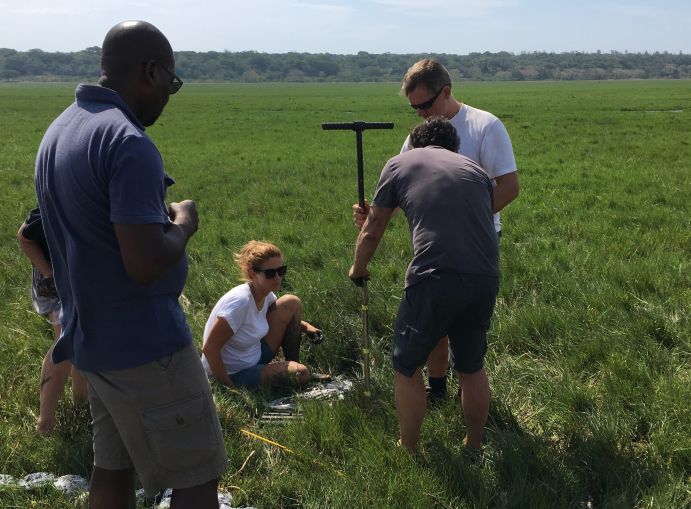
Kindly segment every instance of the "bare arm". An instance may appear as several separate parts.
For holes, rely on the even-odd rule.
[[[221,350],[234,334],[233,330],[225,319],[217,317],[208,335],[205,339],[202,348],[202,352],[206,358],[215,378],[225,385],[231,387],[235,387],[225,368],[221,354]]]
[[[198,227],[198,219],[196,207],[193,201],[186,200],[179,203],[172,203],[169,208],[169,215],[173,223],[166,227],[161,224],[115,224],[114,227],[124,265],[129,276],[140,284],[150,284],[157,280],[183,256],[187,242],[196,231]]]
[[[367,217],[357,238],[354,263],[349,272],[349,277],[357,284],[358,281],[369,276],[367,265],[374,254],[384,233],[393,213],[395,209],[371,206]]]
[[[38,269],[44,277],[49,278],[53,277],[53,271],[50,263],[46,258],[40,245],[36,242],[26,238],[23,234],[23,231],[26,226],[24,222],[17,232],[18,241],[21,250]]]
[[[518,172],[512,172],[495,178],[496,186],[493,193],[494,198],[493,201],[493,212],[497,213],[514,200],[519,195],[519,185]]]

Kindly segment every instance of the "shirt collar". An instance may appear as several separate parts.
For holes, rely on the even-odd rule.
[[[137,118],[119,94],[115,91],[106,87],[98,85],[79,84],[74,95],[78,101],[82,101],[108,103],[112,104],[121,109],[130,120],[134,124],[144,132],[145,128]]]

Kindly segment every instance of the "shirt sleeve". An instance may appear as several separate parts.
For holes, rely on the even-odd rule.
[[[404,141],[404,142],[401,149],[400,154],[402,154],[407,151],[410,150],[410,135],[408,135]]]
[[[113,223],[120,224],[146,224],[157,223],[164,224],[169,221],[165,201],[166,189],[171,181],[164,172],[162,159],[158,151],[151,141],[145,137],[130,136],[125,139],[116,150],[113,158],[112,171],[109,183],[109,192],[111,209],[110,218]]]
[[[391,158],[384,167],[381,173],[379,182],[376,189],[371,205],[375,207],[389,208],[393,209],[399,206],[399,199],[395,179],[395,166],[396,168],[395,158]]]
[[[502,122],[497,118],[487,130],[483,139],[480,152],[481,165],[491,179],[510,173],[517,171],[515,159],[511,142],[507,131]]]
[[[266,301],[266,307],[268,311],[268,307],[269,307],[277,301],[277,297],[274,292],[270,292],[267,296]]]
[[[227,322],[235,334],[246,320],[247,300],[246,298],[231,298],[222,306],[217,315],[227,321]]]

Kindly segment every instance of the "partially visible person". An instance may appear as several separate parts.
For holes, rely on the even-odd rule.
[[[144,130],[155,123],[172,95],[179,91],[182,81],[177,77],[173,52],[168,40],[155,26],[143,21],[120,22],[107,33],[102,46],[101,77],[97,85],[78,85],[75,101],[50,125],[41,143],[36,160],[36,191],[53,264],[55,282],[62,301],[62,333],[53,350],[53,362],[69,360],[86,376],[93,427],[94,465],[89,492],[90,508],[135,508],[135,471],[148,497],[166,488],[173,488],[171,507],[218,508],[217,485],[227,461],[221,429],[209,385],[179,300],[189,271],[185,247],[198,228],[196,204],[190,199],[166,205],[166,193],[173,180],[165,172],[161,155]]]
[[[31,291],[33,308],[40,315],[44,316],[52,326],[54,333],[54,342],[60,337],[61,329],[59,318],[60,310],[60,300],[55,287],[51,262],[39,209],[36,207],[31,210],[19,229],[17,235],[19,245],[22,251],[32,263],[32,282]],[[55,365],[52,360],[53,344],[48,350],[42,363],[39,392],[40,410],[36,428],[39,434],[51,434],[55,425],[55,415],[59,399],[63,392],[68,378],[72,373],[72,395],[74,404],[86,404],[88,395],[86,381],[68,359]]]
[[[235,261],[240,269],[245,282],[226,293],[215,305],[205,327],[202,351],[202,362],[208,374],[226,386],[253,389],[280,381],[291,381],[301,384],[309,382],[312,377],[307,367],[299,362],[301,338],[303,333],[317,343],[322,339],[322,331],[302,319],[302,303],[297,296],[289,294],[280,297],[276,296],[287,270],[281,249],[270,243],[253,240],[243,246],[235,256]],[[280,348],[285,360],[272,362]]]
[[[472,160],[456,153],[458,142],[457,134],[450,122],[442,117],[435,117],[412,129],[410,137],[412,149],[389,160],[382,171],[368,216],[357,238],[355,259],[348,276],[358,285],[369,276],[367,265],[379,245],[394,210],[400,206],[408,219],[414,254],[406,273],[405,288],[394,326],[393,366],[395,371],[395,396],[402,445],[412,452],[416,452],[420,439],[420,430],[428,406],[421,369],[431,352],[448,336],[454,361],[454,368],[462,385],[461,402],[466,429],[465,446],[474,449],[481,447],[490,401],[489,383],[483,364],[487,347],[486,334],[493,311],[499,285],[498,238],[493,226],[492,209],[493,193],[491,181],[483,170]]]
[[[446,68],[440,63],[432,59],[423,59],[410,66],[403,79],[401,91],[407,98],[411,107],[416,111],[419,116],[426,119],[435,116],[441,116],[448,119],[457,131],[459,140],[458,153],[467,157],[478,163],[492,180],[494,187],[494,200],[493,204],[494,224],[497,235],[501,235],[502,226],[499,212],[516,199],[519,193],[519,181],[516,163],[510,138],[502,122],[492,113],[475,108],[456,99],[453,94],[451,78]],[[428,369],[431,399],[437,401],[443,398],[447,392],[446,380],[448,372],[448,342],[443,340],[431,354],[427,365]],[[359,229],[367,216],[367,207],[363,210],[356,203],[353,207],[354,222]],[[410,149],[410,137],[406,137],[401,153]]]

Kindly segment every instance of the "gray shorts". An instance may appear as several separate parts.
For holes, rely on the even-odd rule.
[[[464,373],[473,373],[482,369],[487,348],[486,332],[489,327],[498,291],[498,277],[448,273],[434,273],[429,277],[405,290],[398,312],[395,325],[394,348],[392,356],[394,369],[406,376],[412,376],[417,369],[424,365],[429,355],[441,338],[448,335],[455,370]]]
[[[182,489],[197,486],[220,477],[226,466],[227,459],[221,430],[209,384],[194,345],[190,345],[181,351],[135,368],[102,372],[83,372],[88,382],[89,396],[93,425],[94,466],[108,470],[135,469],[148,497],[165,488]]]
[[[45,278],[35,266],[32,269],[32,284],[31,288],[32,304],[35,311],[46,318],[51,324],[55,325],[59,324],[59,313],[53,313],[60,310],[61,306],[60,300],[52,278]]]

